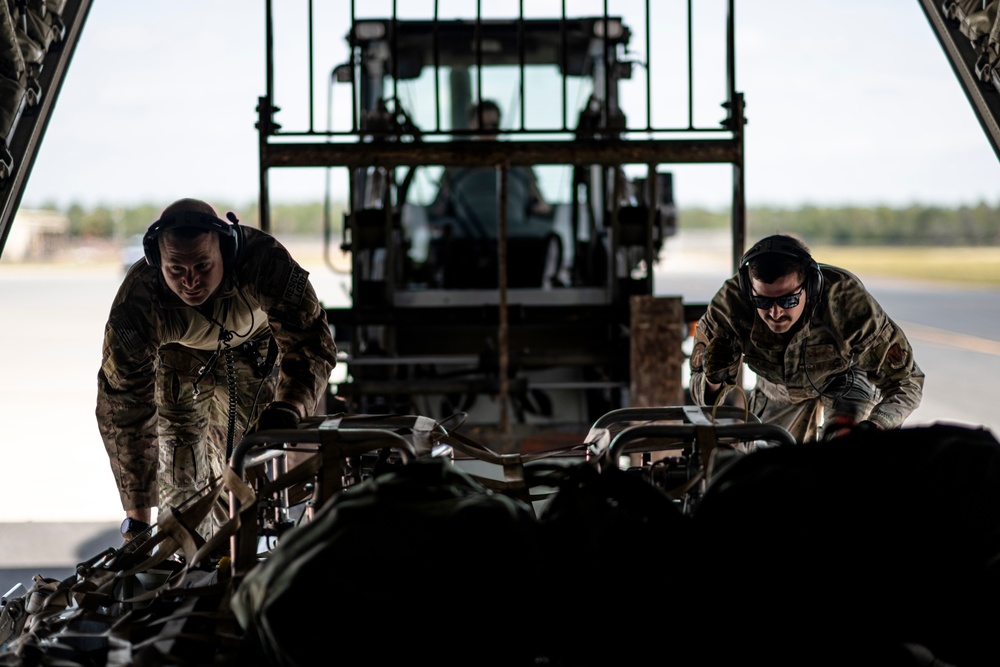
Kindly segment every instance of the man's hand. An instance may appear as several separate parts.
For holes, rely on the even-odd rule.
[[[823,430],[821,437],[822,441],[830,441],[850,434],[852,430],[856,425],[855,419],[847,416],[836,416],[825,424]]]
[[[262,411],[257,423],[256,431],[275,430],[292,430],[298,428],[300,418],[298,410],[292,404],[284,402],[277,401],[272,403]]]
[[[858,433],[884,430],[876,422],[869,420],[864,420],[857,422],[853,418],[845,416],[837,416],[825,425],[822,435],[822,440],[827,441],[846,436],[852,433]]]
[[[880,431],[884,430],[882,426],[875,422],[870,420],[862,420],[852,429],[857,432],[865,432]]]
[[[730,372],[730,367],[740,359],[740,352],[735,346],[734,342],[726,338],[717,337],[711,340],[706,347],[704,362],[704,372],[709,383],[718,384],[733,380],[734,376]]]

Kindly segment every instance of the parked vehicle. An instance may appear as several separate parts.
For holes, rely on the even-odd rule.
[[[119,253],[120,262],[123,273],[127,273],[130,268],[139,260],[144,260],[145,256],[143,244],[143,234],[135,234],[128,237],[128,238],[122,246]]]

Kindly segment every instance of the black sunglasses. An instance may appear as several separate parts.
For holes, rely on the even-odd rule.
[[[796,292],[776,297],[767,297],[752,295],[751,299],[755,307],[760,310],[770,310],[775,303],[782,309],[792,309],[799,305],[801,295],[804,289],[803,283]]]

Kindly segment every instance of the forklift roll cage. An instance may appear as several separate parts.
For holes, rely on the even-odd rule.
[[[667,71],[652,55],[653,30],[639,31],[647,56],[640,62],[627,48],[637,36],[621,17],[604,12],[599,16],[568,17],[565,2],[558,18],[525,18],[523,8],[511,19],[484,18],[478,5],[475,18],[442,18],[435,7],[432,19],[358,18],[352,2],[347,59],[333,67],[326,85],[350,88],[349,128],[316,127],[316,22],[309,2],[308,29],[308,127],[292,130],[278,124],[275,94],[275,25],[271,0],[267,2],[267,92],[258,102],[261,227],[271,230],[269,171],[275,168],[304,167],[347,169],[349,193],[341,249],[351,254],[351,307],[327,309],[350,373],[338,389],[356,412],[412,412],[408,401],[415,395],[487,394],[500,399],[495,425],[502,451],[518,450],[507,404],[513,394],[529,400],[545,388],[562,387],[614,396],[570,420],[585,428],[598,415],[627,403],[635,369],[629,353],[630,299],[653,296],[653,269],[663,243],[676,226],[670,175],[657,169],[664,164],[732,164],[732,259],[734,267],[745,245],[745,205],[743,187],[743,97],[735,88],[733,0],[724,1],[725,117],[717,126],[696,124],[692,2],[676,3],[686,18],[687,56],[677,80],[686,82],[686,118],[675,124],[656,122],[652,100],[656,78]],[[416,221],[429,217],[428,206],[407,200],[414,171],[431,166],[440,169],[492,167],[496,174],[495,284],[483,289],[452,289],[417,277],[410,254]],[[518,285],[514,273],[539,244],[519,238],[507,204],[512,169],[557,164],[573,172],[572,192],[555,206],[566,266],[559,285]],[[497,141],[484,141],[465,123],[468,106],[483,98],[497,68],[506,68],[515,88]],[[644,83],[646,108],[626,117],[619,85],[627,79]],[[533,115],[532,67],[558,77],[544,92],[548,116]],[[546,383],[530,374],[557,365],[574,366],[587,377]],[[475,377],[458,378],[440,372],[439,363],[475,365]],[[402,102],[401,88],[422,81],[425,94]],[[685,304],[681,324],[695,320],[703,306]],[[582,109],[570,102],[570,90],[590,92]],[[329,256],[332,225],[327,214],[323,253]],[[645,167],[645,175],[626,176],[624,166]],[[679,396],[668,396],[660,404],[677,404]],[[644,26],[653,25],[647,1]]]

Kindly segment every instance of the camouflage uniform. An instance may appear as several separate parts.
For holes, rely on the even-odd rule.
[[[719,335],[738,342],[746,365],[757,374],[757,383],[749,398],[749,409],[763,421],[785,427],[800,442],[816,438],[820,424],[842,415],[859,421],[866,418],[885,428],[898,428],[919,404],[925,377],[913,358],[912,349],[903,331],[891,320],[855,275],[842,269],[821,264],[824,288],[817,304],[806,303],[806,309],[816,308],[806,323],[787,334],[773,334],[740,289],[737,276],[726,281],[714,297],[697,326],[691,360],[691,393],[697,404],[705,405],[706,380],[703,366],[706,345]],[[734,377],[739,367],[735,362],[730,373]]]
[[[324,311],[305,272],[272,236],[252,228],[244,228],[244,241],[234,268],[228,270],[209,314],[185,304],[165,284],[159,270],[140,261],[129,270],[115,298],[105,330],[102,365],[98,375],[97,419],[124,510],[175,507],[217,478],[226,464],[227,435],[235,445],[242,438],[254,410],[260,410],[273,400],[295,404],[303,416],[319,412],[336,358],[336,349]],[[275,374],[265,362],[270,345],[276,342],[279,355]],[[215,524],[227,517],[220,506]],[[220,341],[222,327],[232,335]]]

